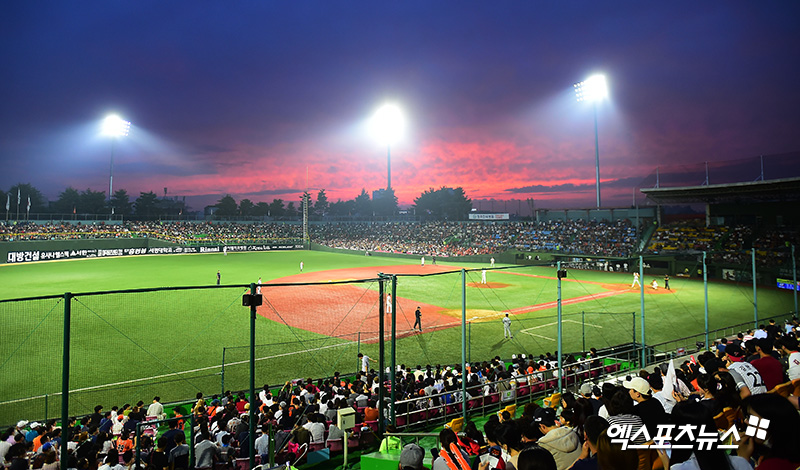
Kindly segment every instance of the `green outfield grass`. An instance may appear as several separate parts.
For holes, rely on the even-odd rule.
[[[150,256],[0,266],[0,299],[167,286],[213,286],[218,268],[222,274],[222,284],[234,287],[77,297],[72,303],[70,381],[72,413],[88,413],[98,402],[107,405],[148,400],[158,394],[165,402],[191,398],[199,390],[210,396],[223,388],[236,390],[248,387],[247,348],[226,350],[224,385],[220,367],[223,349],[249,345],[249,314],[240,304],[245,285],[261,276],[264,282],[298,274],[301,259],[307,273],[339,269],[418,264],[416,259],[373,257],[305,251],[285,252]],[[54,299],[0,304],[3,325],[0,351],[0,423],[11,423],[18,419],[53,417],[60,412],[61,365],[64,300]],[[489,272],[488,282],[503,284],[491,289],[467,286],[466,293],[470,361],[525,352],[533,355],[556,350],[556,308],[525,309],[557,300],[557,283],[553,267],[531,267]],[[377,359],[379,343],[357,340],[357,336],[331,337],[313,328],[314,318],[324,318],[326,298],[306,299],[303,288],[295,288],[297,303],[312,300],[307,329],[259,316],[257,320],[257,386],[280,383],[291,378],[320,377],[355,371],[358,350]],[[585,346],[604,347],[632,341],[632,311],[636,317],[636,337],[639,341],[640,294],[625,287],[632,281],[629,274],[570,270],[568,282],[562,282],[564,350],[577,351]],[[673,277],[671,293],[645,295],[647,344],[703,332],[703,281]],[[397,298],[439,307],[444,311],[436,322],[424,314],[424,326],[430,328],[461,320],[461,273],[436,276],[398,278]],[[409,365],[459,363],[461,356],[461,328],[441,326],[416,335],[401,337],[397,342],[397,362]],[[753,319],[753,292],[750,284],[713,283],[709,284],[710,329]],[[793,310],[792,293],[761,287],[757,295],[761,318]],[[522,312],[512,316],[515,338],[504,341],[500,319],[505,309]],[[377,300],[377,283],[349,285],[361,297]],[[410,329],[414,313],[401,306],[397,328],[400,332]],[[467,272],[467,283],[480,282],[480,270]],[[572,303],[568,301],[611,292],[615,295]],[[460,264],[453,268],[480,269],[480,264]],[[373,331],[364,324],[364,336]]]

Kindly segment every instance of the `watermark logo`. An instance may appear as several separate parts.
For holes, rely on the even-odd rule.
[[[762,440],[766,439],[766,430],[769,428],[770,420],[751,415],[748,419],[747,422],[748,425],[745,431],[746,436],[755,437]]]
[[[664,424],[658,425],[654,436],[650,435],[647,427],[627,424],[612,424],[607,432],[612,443],[621,444],[623,450],[632,449],[690,449],[697,450],[728,449],[736,449],[740,440],[740,435],[735,425],[730,427],[727,431],[721,432],[715,428],[707,429],[705,425],[698,426],[689,424],[684,425]],[[748,420],[745,435],[765,440],[769,423],[767,419],[750,416]],[[671,444],[675,441],[689,441],[693,444]]]

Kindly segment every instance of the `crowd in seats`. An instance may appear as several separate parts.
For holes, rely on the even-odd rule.
[[[741,470],[752,461],[756,469],[793,468],[800,464],[800,416],[797,411],[800,388],[800,357],[797,319],[778,327],[774,322],[730,339],[724,338],[711,350],[674,367],[667,363],[618,383],[602,380],[610,370],[593,349],[584,357],[564,356],[563,381],[572,392],[552,393],[558,376],[557,357],[550,353],[536,357],[515,354],[508,363],[496,357],[489,361],[461,366],[399,366],[396,372],[395,421],[389,431],[413,424],[411,417],[439,413],[451,422],[440,435],[442,446],[435,455],[434,468],[484,452],[489,445],[493,458],[523,469],[527,458],[543,459],[553,470],[591,468],[638,469],[645,461],[648,468],[725,468],[722,463]],[[345,381],[338,373],[328,379],[287,381],[281,388],[264,386],[255,400],[258,436],[251,451],[249,441],[249,401],[243,392],[206,397],[198,393],[193,404],[175,407],[169,414],[156,396],[148,406],[142,402],[106,410],[99,404],[90,415],[69,422],[70,439],[63,445],[61,429],[52,421],[42,424],[22,421],[2,434],[0,452],[12,469],[58,469],[58,449],[65,444],[69,453],[68,468],[110,470],[133,463],[137,422],[146,425],[138,443],[145,468],[188,468],[187,434],[193,437],[196,468],[231,469],[252,455],[265,464],[271,450],[279,462],[295,462],[307,451],[377,445],[380,388],[384,386],[384,416],[389,416],[390,381],[369,367],[371,359],[360,354],[363,370]],[[670,456],[651,449],[625,450],[616,438],[623,432],[633,445],[648,442],[670,425],[702,427],[715,439],[733,427],[739,430],[738,457],[731,457],[721,450],[698,447],[695,435],[672,435],[671,443],[689,446],[685,449],[674,448]],[[473,422],[453,420],[461,417],[461,406],[476,408],[488,403],[500,409],[479,432]],[[744,416],[756,416],[770,420],[766,434],[753,437],[741,433]],[[355,437],[347,437],[335,424],[338,409],[355,410]],[[547,397],[539,406],[535,401],[519,406],[503,397],[510,392],[518,398],[546,392]],[[147,426],[147,421],[168,418],[166,427]],[[269,427],[275,432],[274,448],[270,450]]]
[[[687,252],[713,251],[728,233],[730,228],[726,226],[717,226],[705,227],[703,221],[694,220],[678,222],[659,227],[653,234],[647,249],[651,253],[663,254]]]
[[[312,239],[318,243],[331,247],[363,251],[378,251],[437,256],[457,256],[493,253],[512,249],[610,256],[629,256],[636,242],[636,230],[628,221],[606,222],[587,222],[579,220],[575,221],[529,222],[457,222],[326,224],[313,226]]]
[[[667,468],[680,470],[697,469],[709,470],[724,469],[746,470],[795,469],[800,465],[800,406],[800,356],[797,333],[798,321],[794,319],[781,327],[772,322],[755,332],[742,333],[737,338],[721,341],[714,350],[700,354],[698,360],[684,361],[677,369],[671,364],[660,365],[650,372],[644,370],[618,384],[609,381],[599,386],[597,381],[584,382],[576,393],[565,392],[547,399],[540,405],[532,403],[525,406],[521,417],[516,417],[511,407],[504,408],[486,423],[483,433],[468,430],[462,438],[447,428],[440,433],[441,449],[437,449],[434,463],[454,461],[473,455],[473,442],[487,442],[492,468],[599,469],[629,470]],[[650,447],[665,441],[670,445],[670,451]]]
[[[58,223],[36,224],[32,223],[0,224],[0,241],[63,240],[118,238],[135,238],[148,237],[181,244],[218,244],[251,243],[267,240],[292,239],[302,238],[302,226],[295,224],[273,223],[256,223],[250,224],[227,222],[204,223],[184,222],[145,222],[129,221],[122,224],[90,223]]]
[[[791,245],[797,245],[800,240],[800,234],[796,230],[771,228],[755,228],[745,225],[705,227],[702,221],[695,220],[669,224],[658,228],[651,238],[647,251],[657,254],[695,253],[706,250],[715,263],[729,265],[747,265],[751,263],[751,246],[756,249],[756,265],[760,267],[784,268],[791,267]]]
[[[524,222],[421,222],[329,223],[313,224],[309,226],[309,236],[312,241],[329,247],[368,252],[386,252],[435,256],[459,256],[495,253],[512,249],[571,253],[596,256],[630,256],[636,241],[636,230],[628,221],[604,222],[587,222],[579,221]],[[226,244],[257,243],[267,240],[302,239],[302,225],[286,223],[245,223],[142,222],[130,221],[122,224],[49,223],[45,224],[22,223],[16,224],[0,224],[0,241],[97,239],[102,238],[133,238],[148,237],[181,244]]]

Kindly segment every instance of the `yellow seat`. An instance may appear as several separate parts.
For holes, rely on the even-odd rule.
[[[783,397],[789,397],[793,393],[794,389],[793,382],[788,382],[778,385],[767,393],[772,393],[777,394]]]
[[[464,419],[463,417],[459,417],[454,419],[445,425],[444,427],[452,430],[456,433],[460,433],[463,428],[464,424]]]
[[[800,396],[800,378],[796,379],[795,379],[791,382],[792,384],[793,392],[791,393],[795,396]]]
[[[501,417],[504,411],[508,411],[512,419],[514,419],[517,406],[518,405],[512,404],[514,405],[509,405],[499,411],[498,412],[498,416]]]
[[[728,430],[736,423],[737,419],[741,419],[741,410],[738,408],[725,407],[722,412],[714,417],[714,421],[716,425],[719,430]]]

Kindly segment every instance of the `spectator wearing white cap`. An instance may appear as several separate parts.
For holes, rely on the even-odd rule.
[[[665,424],[669,422],[669,418],[665,411],[663,406],[659,400],[652,398],[651,392],[651,388],[647,380],[641,377],[634,377],[630,381],[626,381],[622,384],[629,392],[630,397],[637,403],[633,408],[633,413],[641,418],[643,423],[647,428],[650,433],[650,436],[654,436],[659,424]]]

